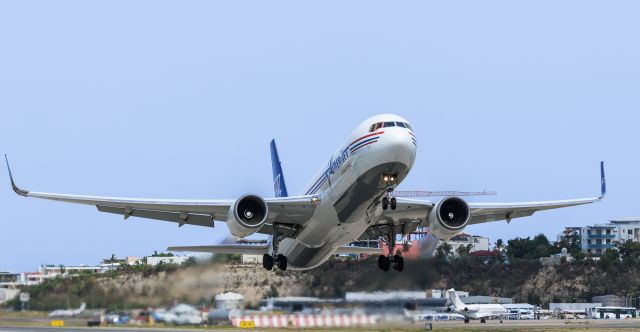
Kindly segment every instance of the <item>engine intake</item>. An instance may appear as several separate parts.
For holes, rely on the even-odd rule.
[[[461,233],[469,222],[471,215],[469,206],[464,200],[458,197],[447,197],[439,202],[429,215],[429,219],[432,231],[433,234],[440,239],[447,240],[456,235]]]
[[[258,231],[261,226],[265,223],[268,215],[268,207],[264,199],[256,195],[249,194],[241,197],[231,206],[228,216],[228,226],[232,235],[239,237],[245,237]]]

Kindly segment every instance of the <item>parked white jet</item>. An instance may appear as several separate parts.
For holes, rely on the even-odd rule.
[[[275,263],[282,270],[289,268],[299,270],[311,269],[325,262],[331,255],[345,253],[379,253],[381,249],[345,246],[357,239],[380,239],[394,249],[396,234],[410,234],[420,226],[431,226],[431,234],[425,241],[434,244],[440,239],[448,239],[462,232],[467,225],[530,216],[537,211],[580,205],[600,201],[605,193],[604,169],[601,163],[601,195],[597,197],[567,200],[509,203],[468,203],[460,197],[448,197],[436,202],[424,200],[392,197],[391,193],[405,178],[413,166],[416,155],[417,140],[411,125],[404,119],[396,115],[387,114],[371,117],[360,124],[317,173],[299,196],[288,196],[284,178],[275,143],[271,141],[271,151],[275,198],[263,198],[253,194],[225,200],[119,198],[45,193],[28,191],[17,187],[9,170],[12,185],[15,192],[23,196],[96,206],[99,211],[123,215],[125,219],[132,216],[175,222],[181,226],[187,224],[214,228],[214,220],[226,222],[231,234],[241,238],[256,233],[272,235],[268,244],[260,246],[231,244],[181,247],[169,247],[173,251],[264,254],[263,266],[270,271]],[[401,272],[405,263],[399,253],[378,257],[378,266],[386,272],[391,267]]]
[[[74,317],[82,313],[86,308],[86,304],[82,303],[80,307],[77,309],[66,309],[55,310],[49,313],[48,317]]]
[[[503,318],[507,315],[508,311],[505,307],[499,304],[466,304],[461,301],[456,292],[455,289],[450,289],[446,292],[451,303],[450,311],[463,315],[465,318],[465,323],[469,323],[469,319],[473,319],[475,320],[480,319],[481,323],[486,323],[486,319],[492,317],[499,318],[501,323]]]

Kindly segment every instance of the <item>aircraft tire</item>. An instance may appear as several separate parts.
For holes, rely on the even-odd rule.
[[[401,272],[404,270],[404,260],[402,256],[398,255],[394,255],[394,262],[393,266],[396,271]]]
[[[269,271],[273,269],[274,261],[272,256],[268,254],[264,254],[263,257],[263,261],[262,263],[264,268]]]
[[[385,196],[382,200],[382,206],[383,210],[387,210],[389,206],[389,199],[386,197]]]
[[[379,255],[378,258],[378,267],[385,272],[389,270],[390,266],[390,260],[387,256],[381,255]]]
[[[282,255],[283,254],[278,254],[276,261],[277,265],[278,268],[283,271],[286,271],[288,263],[287,260],[286,256]]]
[[[396,210],[397,205],[397,201],[395,197],[392,197],[390,200],[390,205],[389,203],[391,210]]]

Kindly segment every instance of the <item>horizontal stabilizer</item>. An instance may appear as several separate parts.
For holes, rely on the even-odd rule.
[[[269,249],[268,245],[225,244],[219,245],[197,246],[176,246],[167,248],[167,251],[186,252],[202,252],[206,253],[229,254],[242,254],[259,255],[268,253]]]
[[[342,246],[338,248],[337,248],[335,252],[335,254],[340,255],[340,254],[344,255],[349,254],[380,254],[382,249],[380,248],[365,247],[351,246]]]

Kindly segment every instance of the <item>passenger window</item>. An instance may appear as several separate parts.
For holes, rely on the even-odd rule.
[[[406,128],[405,123],[401,122],[396,122],[396,124],[399,128],[400,127]]]
[[[385,128],[389,127],[393,127],[395,126],[395,122],[384,122],[384,126]]]

